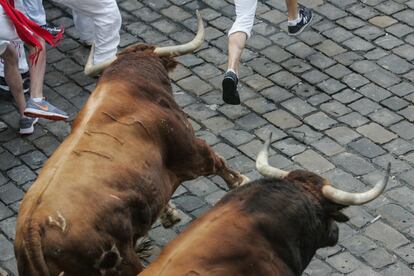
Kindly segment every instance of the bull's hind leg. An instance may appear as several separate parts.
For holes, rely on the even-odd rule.
[[[192,160],[195,162],[193,163],[198,165],[194,170],[198,170],[199,176],[214,175],[214,174],[220,176],[226,183],[230,190],[242,185],[248,182],[249,180],[247,177],[232,169],[228,166],[224,158],[220,156],[203,140],[197,138],[198,153]]]

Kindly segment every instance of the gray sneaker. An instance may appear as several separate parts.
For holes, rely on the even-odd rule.
[[[24,112],[25,115],[31,117],[39,117],[54,121],[67,119],[68,117],[67,113],[59,109],[48,102],[44,99],[43,98],[41,102],[36,102],[31,98],[27,101],[26,106],[26,108]]]
[[[36,124],[38,120],[38,118],[35,118],[27,117],[25,118],[21,118],[19,122],[19,124],[20,128],[19,133],[23,135],[28,135],[33,133],[34,131],[34,124]]]

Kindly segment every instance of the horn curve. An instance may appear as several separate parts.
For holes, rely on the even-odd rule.
[[[268,137],[265,142],[263,148],[259,153],[256,160],[256,167],[259,172],[260,173],[264,176],[265,176],[278,179],[284,179],[289,173],[289,172],[270,166],[268,162],[268,155],[272,134],[272,132],[270,132]]]
[[[172,56],[170,57],[178,56],[193,52],[201,46],[204,41],[205,33],[203,21],[201,15],[197,9],[196,12],[198,23],[198,28],[197,33],[193,40],[185,44],[172,46],[160,47],[156,47],[153,52],[159,56]],[[97,64],[93,65],[93,58],[95,50],[95,44],[93,43],[84,69],[84,73],[89,76],[96,76],[104,70],[114,62],[118,57],[114,57],[104,62]]]
[[[91,47],[91,50],[88,57],[87,62],[85,66],[84,71],[85,75],[93,77],[97,75],[103,71],[104,70],[118,58],[114,57],[104,62],[94,65],[93,62],[93,58],[95,50],[95,43],[94,41]]]
[[[198,10],[196,10],[196,12],[198,23],[198,28],[197,33],[193,40],[185,44],[172,46],[160,47],[156,47],[154,51],[158,56],[172,56],[170,57],[178,56],[193,52],[194,51],[200,47],[204,41],[204,38],[205,34],[203,21],[201,16]]]
[[[391,163],[388,163],[387,167],[386,174],[383,180],[377,182],[375,186],[371,189],[365,192],[357,193],[352,193],[343,191],[336,188],[330,185],[324,185],[322,188],[322,194],[328,199],[335,203],[348,206],[353,205],[361,205],[369,202],[373,200],[379,196],[384,190],[388,182],[390,173]]]

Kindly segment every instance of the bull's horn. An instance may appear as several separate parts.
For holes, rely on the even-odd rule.
[[[336,203],[343,205],[361,205],[369,202],[373,200],[379,196],[384,190],[388,182],[390,171],[391,164],[388,163],[386,174],[383,180],[379,181],[371,190],[365,192],[359,193],[352,193],[343,191],[335,188],[330,185],[323,186],[322,191],[323,195],[328,199]]]
[[[91,50],[86,64],[84,69],[84,73],[88,76],[95,76],[102,72],[104,70],[117,59],[114,57],[104,62],[94,65],[93,62],[93,58],[95,50],[95,44],[93,43],[91,47]]]
[[[156,47],[154,51],[158,56],[178,56],[193,52],[194,51],[201,46],[204,40],[204,34],[205,36],[203,21],[201,16],[198,10],[196,11],[198,22],[198,28],[197,33],[194,39],[191,41],[185,44],[172,46],[160,47]]]
[[[268,164],[268,155],[272,134],[272,132],[270,132],[269,136],[266,140],[262,150],[259,153],[256,160],[256,167],[259,172],[260,173],[264,176],[270,177],[278,179],[282,179],[286,177],[289,173],[289,172],[281,170],[277,168],[273,167]]]

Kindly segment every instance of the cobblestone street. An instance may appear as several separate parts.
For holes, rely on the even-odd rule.
[[[414,5],[414,1],[400,0],[299,0],[314,11],[313,23],[297,37],[287,36],[287,16],[285,2],[281,0],[259,1],[253,32],[242,57],[239,89],[242,103],[239,107],[222,103],[221,83],[227,59],[227,31],[231,26],[235,14],[232,1],[218,0],[118,0],[123,19],[120,48],[139,42],[163,46],[184,43],[192,39],[197,28],[195,10],[200,9],[206,29],[206,38],[202,48],[193,54],[177,58],[180,64],[171,76],[176,101],[189,116],[197,135],[203,138],[236,169],[253,179],[261,177],[255,169],[255,159],[268,132],[273,131],[272,156],[269,163],[285,170],[302,168],[318,173],[330,179],[335,186],[348,191],[365,191],[384,176],[387,163],[392,164],[392,178],[384,194],[367,205],[350,207],[344,213],[351,217],[348,223],[340,224],[340,241],[336,246],[319,250],[304,275],[397,276],[414,276]],[[83,69],[89,49],[79,43],[69,10],[45,1],[49,22],[65,26],[65,38],[57,48],[48,50],[48,62],[44,93],[50,101],[70,114],[69,122],[54,122],[40,120],[33,135],[23,137],[18,134],[18,113],[11,100],[2,93],[0,106],[0,275],[17,275],[13,246],[16,218],[20,201],[42,168],[43,164],[70,132],[71,123],[95,86],[96,79],[85,77]],[[188,224],[217,202],[227,192],[224,182],[217,176],[184,183],[175,193],[172,201],[180,210],[182,221],[171,229],[165,229],[157,223],[149,234],[155,245],[151,259]]]

